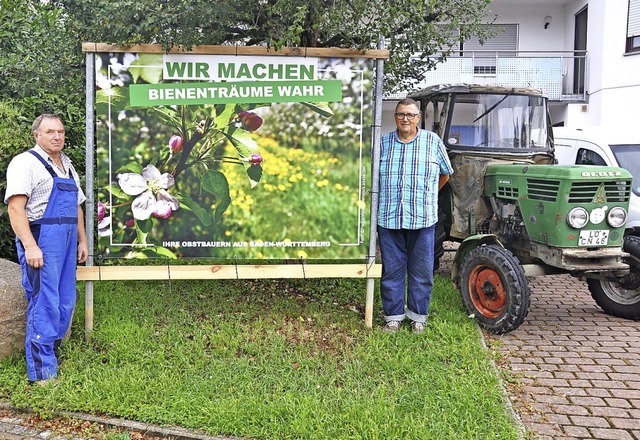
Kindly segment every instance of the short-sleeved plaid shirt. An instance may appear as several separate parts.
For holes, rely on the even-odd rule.
[[[7,170],[7,185],[4,202],[8,203],[10,197],[17,195],[26,195],[28,199],[25,209],[30,222],[40,219],[44,214],[53,186],[53,180],[50,174],[40,161],[29,152],[23,152],[12,159]],[[85,201],[86,197],[81,188],[78,175],[73,166],[69,157],[62,153],[60,155],[65,170],[60,169],[40,146],[36,145],[34,150],[49,163],[59,177],[65,178],[72,174],[78,188],[78,205]]]
[[[381,142],[380,181],[380,192],[378,214],[378,225],[388,229],[419,229],[431,226],[437,222],[439,178],[441,174],[452,174],[453,170],[442,140],[434,133],[426,130],[418,129],[418,134],[414,139],[406,143],[399,140],[396,130],[384,135]]]

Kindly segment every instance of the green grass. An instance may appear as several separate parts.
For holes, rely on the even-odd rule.
[[[354,279],[230,281],[95,282],[95,324],[92,345],[84,340],[84,305],[79,301],[70,341],[63,346],[59,384],[46,388],[28,386],[23,358],[0,362],[0,397],[18,407],[31,407],[45,416],[64,410],[117,416],[144,422],[202,430],[211,435],[229,435],[260,439],[517,439],[519,431],[510,418],[497,376],[474,323],[466,317],[457,292],[445,278],[437,276],[428,327],[424,334],[414,336],[407,327],[392,335],[381,333],[382,316],[378,299],[375,306],[374,329],[366,329],[363,324],[366,281]]]

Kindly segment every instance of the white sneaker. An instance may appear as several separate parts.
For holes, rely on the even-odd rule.
[[[399,321],[387,321],[382,330],[383,332],[388,333],[392,333],[397,332],[400,328],[401,322]]]
[[[420,322],[412,321],[411,324],[412,329],[413,333],[417,334],[421,333],[425,330],[426,326],[426,323],[424,322]]]

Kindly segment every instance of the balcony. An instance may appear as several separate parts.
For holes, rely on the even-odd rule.
[[[586,102],[586,77],[588,59],[586,51],[516,51],[463,51],[458,55],[449,57],[445,62],[438,64],[434,70],[425,71],[424,80],[416,85],[416,89],[442,83],[470,83],[522,87],[527,86],[539,89],[546,93],[550,101],[561,102]],[[385,99],[391,100],[405,98],[406,92],[385,95]]]

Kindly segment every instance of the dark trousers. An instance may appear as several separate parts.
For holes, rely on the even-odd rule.
[[[413,230],[377,228],[382,261],[381,298],[386,321],[401,321],[406,317],[417,322],[426,322],[432,293],[433,279],[435,225],[427,228]]]

